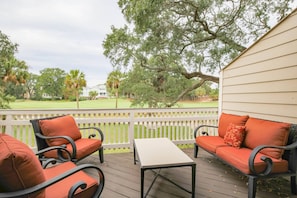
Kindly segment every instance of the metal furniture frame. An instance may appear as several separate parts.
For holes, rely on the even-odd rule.
[[[183,152],[171,141],[167,138],[150,138],[146,139],[134,139],[134,165],[136,162],[140,162],[141,178],[141,197],[146,197],[151,189],[157,178],[160,177],[165,180],[173,184],[179,188],[191,194],[193,198],[195,197],[196,169],[196,163],[188,156]],[[170,179],[166,177],[161,174],[161,170],[167,168],[171,168],[184,167],[186,166],[190,166],[192,170],[192,187],[191,191],[183,187]],[[146,170],[152,170],[155,176],[153,180],[146,193],[144,193],[144,179]]]
[[[47,140],[61,138],[66,139],[69,143],[71,147],[69,151],[71,156],[71,161],[76,162],[84,158],[77,159],[76,155],[78,151],[79,153],[79,150],[76,145],[72,138],[69,137],[64,135],[58,136],[44,136],[40,127],[39,122],[41,120],[47,120],[65,116],[66,115],[59,115],[61,116],[57,116],[42,118],[30,120],[31,123],[34,131],[37,147],[38,151],[49,147],[48,143],[47,145]],[[97,127],[83,127],[85,128],[80,128],[78,129],[82,131],[85,130],[92,130],[97,133],[89,135],[88,139],[95,138],[98,134],[102,143],[104,140],[104,135],[102,131]],[[99,147],[101,148],[98,148],[100,162],[103,163],[104,161],[103,150],[104,152],[103,146]],[[57,159],[61,161],[68,161],[68,159],[63,159],[63,155],[59,155],[58,157],[57,155]],[[39,156],[40,163],[41,162],[47,159],[44,159]],[[85,157],[93,153],[89,153],[88,155],[84,156]],[[60,145],[65,147],[67,146],[65,145]]]

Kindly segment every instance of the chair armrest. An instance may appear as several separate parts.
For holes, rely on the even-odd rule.
[[[71,146],[72,147],[72,151],[71,158],[75,158],[77,150],[76,145],[73,139],[68,136],[45,136],[41,134],[35,134],[37,137],[45,140],[55,139],[62,138],[67,140]]]
[[[295,142],[289,145],[283,146],[265,145],[261,145],[254,148],[249,158],[248,164],[249,162],[249,168],[252,173],[256,175],[262,176],[266,176],[270,174],[272,170],[273,166],[273,162],[270,157],[266,156],[262,156],[261,158],[262,162],[263,160],[267,165],[264,171],[258,173],[255,169],[254,165],[254,161],[256,157],[257,154],[262,150],[266,148],[273,148],[285,150],[292,150],[297,148],[297,142]]]
[[[194,140],[196,138],[198,134],[197,134],[200,128],[204,127],[217,128],[218,128],[218,126],[210,125],[201,125],[197,127],[194,129]],[[204,131],[202,131],[201,134],[204,135],[208,136],[209,135],[208,132]]]
[[[80,128],[78,129],[82,130],[95,129],[93,130],[97,131],[98,135],[99,135],[102,142],[104,141],[104,135],[101,129],[97,127],[83,127],[85,128]],[[90,136],[89,134],[89,138],[95,137],[96,135],[95,134],[91,134]]]
[[[55,164],[57,161],[57,159],[51,158],[45,158],[46,159],[42,160],[43,158],[42,158],[44,154],[45,153],[52,150],[57,150],[57,152],[58,158],[60,162],[64,162],[71,161],[71,153],[66,149],[66,145],[63,145],[59,146],[54,146],[48,147],[44,149],[40,150],[34,154],[38,155],[39,159],[43,162],[46,162],[41,164],[43,164],[43,168],[47,167],[48,164]],[[63,151],[65,153],[67,153],[68,158],[66,158],[62,155]]]
[[[97,170],[99,178],[98,181],[100,182],[98,188],[94,197],[99,197],[104,187],[104,184],[105,180],[104,175],[101,169],[98,167],[92,164],[82,164],[63,173],[42,183],[32,187],[26,189],[13,192],[0,192],[0,198],[9,198],[22,196],[31,194],[43,189],[44,189],[62,180],[74,174],[75,173],[85,169],[93,169]],[[69,191],[68,197],[73,197],[73,195],[78,188],[83,188],[86,184],[80,181],[77,182]]]

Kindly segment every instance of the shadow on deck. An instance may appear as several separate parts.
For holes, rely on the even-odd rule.
[[[191,157],[197,163],[196,178],[196,197],[207,198],[228,198],[232,197],[236,198],[243,197],[247,197],[247,178],[224,164],[209,154],[202,150],[199,153],[198,158],[193,158],[193,149],[184,149],[183,151]],[[134,165],[133,160],[133,153],[120,153],[118,154],[105,154],[105,162],[102,164],[99,163],[99,159],[94,155],[83,160],[79,163],[87,163],[98,164],[105,174],[106,181],[104,190],[101,197],[106,198],[140,198],[140,169],[138,164]],[[270,178],[272,179],[260,180],[258,182],[256,198],[289,198],[287,197],[297,198],[297,196],[291,194],[289,180],[282,178]],[[152,188],[147,198],[172,198],[191,197],[191,195],[186,192],[181,190],[165,180],[158,178]],[[178,167],[180,168],[163,169],[162,174],[166,175],[182,186],[190,190],[191,188],[191,167]],[[145,189],[147,189],[153,178],[153,174],[149,171],[145,171]]]

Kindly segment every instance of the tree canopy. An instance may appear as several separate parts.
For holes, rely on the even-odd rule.
[[[65,71],[59,68],[46,68],[42,70],[41,69],[39,79],[38,77],[36,88],[39,89],[40,93],[40,95],[46,94],[52,98],[50,99],[61,98],[63,97],[63,90],[65,86],[64,82],[66,74]]]
[[[181,83],[184,87],[167,96],[159,97],[158,102],[166,101],[165,106],[172,106],[187,93],[196,89],[208,81],[218,83],[219,79],[218,74],[221,69],[267,31],[279,20],[286,16],[291,9],[291,4],[294,0],[275,1],[265,0],[228,0],[228,1],[216,0],[119,0],[118,4],[128,23],[129,24],[121,28],[112,27],[112,32],[108,34],[103,43],[104,51],[104,55],[109,58],[114,67],[121,69],[127,69],[131,72],[137,73],[141,70],[149,75],[143,75],[145,81],[154,82],[153,78],[160,76],[163,80],[156,86],[172,86],[172,78],[178,79],[174,83]],[[138,89],[142,89],[140,84],[134,90],[136,97],[145,102],[149,100],[143,93],[139,93]],[[155,88],[150,95],[158,96],[158,89]]]
[[[7,35],[6,35],[0,31],[0,108],[9,108],[9,102],[13,100],[14,100],[14,98],[11,94],[12,90],[16,91],[16,90],[20,88],[20,87],[15,85],[20,85],[25,83],[27,78],[29,74],[28,71],[28,67],[24,61],[18,60],[15,56],[16,51],[17,53],[17,49],[18,45],[14,43],[9,39]]]

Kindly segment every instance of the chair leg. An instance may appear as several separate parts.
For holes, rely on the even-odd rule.
[[[291,176],[290,181],[291,179],[291,193],[295,195],[297,194],[296,183],[296,176]]]
[[[249,175],[248,184],[248,198],[255,198],[256,194],[256,184],[257,186],[256,181],[256,177],[250,176]]]
[[[197,158],[198,152],[198,146],[195,142],[194,144],[194,158]]]
[[[99,155],[100,163],[103,163],[104,161],[103,150],[104,150],[102,146],[99,150]]]

